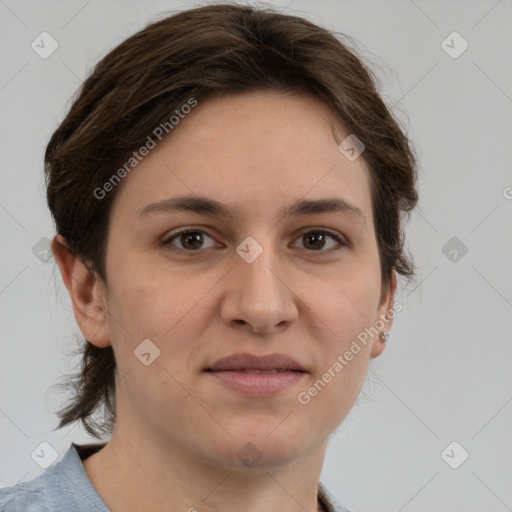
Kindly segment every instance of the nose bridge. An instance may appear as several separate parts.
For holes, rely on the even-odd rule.
[[[232,325],[249,324],[256,332],[270,331],[282,326],[295,318],[296,310],[291,292],[284,283],[286,281],[280,261],[282,261],[272,241],[272,233],[262,233],[253,237],[248,237],[237,246],[237,255],[240,259],[231,273],[232,284],[229,288],[231,293],[226,299],[221,316]]]
[[[257,235],[261,243],[254,237],[247,237],[237,248],[237,252],[242,261],[238,262],[238,277],[248,293],[258,296],[267,301],[272,298],[269,296],[279,295],[282,284],[276,275],[279,270],[279,257],[272,241],[272,234],[266,233]]]

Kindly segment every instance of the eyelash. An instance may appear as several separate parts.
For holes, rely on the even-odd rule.
[[[306,235],[310,233],[322,234],[327,235],[336,241],[340,246],[326,250],[321,249],[317,250],[313,250],[303,249],[311,253],[318,253],[331,254],[335,253],[350,245],[336,233],[324,228],[313,228],[301,233],[296,240],[298,240]],[[172,234],[173,235],[163,240],[162,244],[166,246],[171,246],[174,251],[185,253],[192,254],[204,251],[204,249],[190,250],[183,249],[172,246],[173,241],[182,235],[193,233],[202,233],[213,239],[213,237],[203,230],[198,228],[187,228]]]

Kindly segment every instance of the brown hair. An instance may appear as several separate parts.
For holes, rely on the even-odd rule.
[[[55,221],[57,233],[64,237],[70,250],[106,283],[105,254],[110,209],[116,192],[115,188],[99,200],[94,192],[103,186],[132,154],[149,140],[156,127],[168,121],[173,112],[192,98],[199,102],[214,95],[225,95],[264,89],[312,95],[327,104],[343,121],[348,133],[354,134],[366,145],[362,156],[370,172],[372,206],[379,253],[383,288],[388,287],[394,269],[403,276],[414,276],[413,264],[404,253],[402,219],[417,203],[415,157],[410,143],[378,94],[374,75],[342,38],[302,18],[248,6],[221,4],[192,9],[172,15],[149,25],[117,46],[100,61],[78,91],[67,115],[49,141],[45,155],[48,204]],[[115,420],[115,379],[116,365],[112,348],[99,348],[84,339],[80,372],[63,385],[74,390],[74,398],[58,414],[60,418],[58,429],[79,419],[89,434],[100,439],[102,433],[111,433]],[[106,412],[96,421],[90,417],[103,404]]]

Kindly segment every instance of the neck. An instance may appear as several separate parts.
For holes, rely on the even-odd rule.
[[[93,486],[111,512],[131,511],[140,512],[151,510],[156,512],[172,510],[194,512],[233,512],[243,510],[247,512],[258,512],[262,510],[285,512],[314,512],[323,511],[317,499],[319,479],[325,451],[326,443],[316,447],[307,454],[281,464],[247,466],[230,464],[220,464],[217,458],[210,459],[184,451],[167,440],[157,440],[154,435],[126,435],[120,423],[117,423],[110,441],[102,450],[83,461],[84,468]]]

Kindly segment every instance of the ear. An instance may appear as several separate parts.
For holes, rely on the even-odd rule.
[[[52,252],[59,267],[62,278],[70,296],[76,320],[82,333],[87,340],[99,348],[103,348],[111,344],[107,321],[108,317],[106,305],[106,289],[101,279],[88,268],[84,264],[79,258],[70,252],[65,240],[60,234],[53,238],[51,246]]]
[[[370,357],[373,358],[378,356],[384,351],[386,341],[379,336],[382,331],[388,332],[391,328],[393,322],[394,312],[394,297],[397,284],[396,271],[392,270],[390,283],[387,289],[383,290],[377,312],[377,316],[375,321],[375,325],[379,332],[379,334],[374,337]]]

